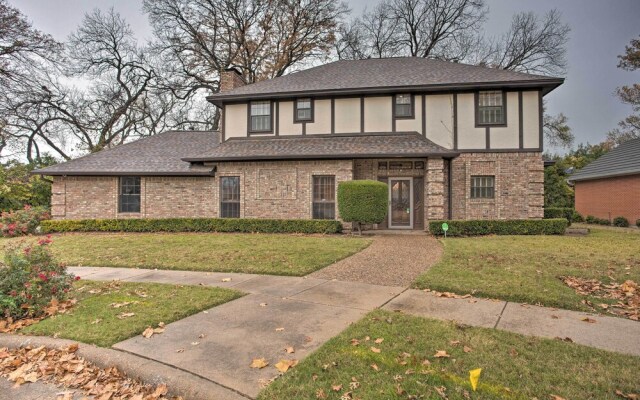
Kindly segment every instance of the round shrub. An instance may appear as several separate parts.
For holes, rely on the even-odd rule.
[[[574,222],[579,223],[584,222],[584,217],[578,212],[574,210],[572,216],[572,222]]]
[[[614,218],[613,223],[614,226],[619,227],[629,227],[629,220],[624,217],[621,216]]]
[[[51,242],[50,236],[39,240],[37,245],[11,248],[5,253],[4,266],[0,266],[0,319],[9,317],[17,319],[28,317],[37,317],[44,314],[46,308],[54,298],[60,301],[66,300],[75,277],[67,273],[65,267],[55,262],[48,247]]]
[[[360,230],[362,224],[374,224],[381,223],[387,215],[388,209],[388,188],[387,184],[381,182],[370,180],[353,180],[339,183],[337,198],[340,217],[346,222],[356,222]]]

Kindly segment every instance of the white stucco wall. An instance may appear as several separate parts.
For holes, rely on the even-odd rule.
[[[231,104],[225,106],[224,124],[225,124],[224,134],[226,139],[234,137],[247,137],[247,104]]]
[[[365,132],[391,132],[392,128],[392,96],[386,96],[382,97],[365,97],[365,123],[364,128]]]
[[[338,99],[335,99],[335,133],[353,133],[360,132],[360,98],[342,98]]]
[[[426,137],[435,143],[449,149],[453,148],[453,133],[454,129],[453,122],[453,95],[448,94],[442,95],[429,95],[425,96],[426,115]]]

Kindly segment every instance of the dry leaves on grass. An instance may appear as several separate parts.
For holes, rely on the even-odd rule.
[[[290,368],[294,367],[298,364],[298,360],[292,359],[294,360],[289,360],[283,359],[274,365],[276,369],[282,373],[283,373],[287,372]]]
[[[451,356],[444,350],[437,350],[435,354],[434,355],[435,358],[448,358]]]
[[[635,400],[639,400],[640,398],[640,393],[625,393],[618,389],[616,389],[615,392],[616,395],[624,399]]]
[[[165,326],[164,322],[160,322],[157,328],[149,327],[148,327],[143,331],[142,336],[147,339],[151,337],[155,334],[160,334],[164,332],[165,330]]]
[[[640,321],[640,289],[637,283],[631,280],[627,280],[621,284],[615,283],[605,284],[598,280],[594,279],[585,279],[577,277],[564,276],[560,278],[564,284],[574,289],[579,295],[588,296],[586,295],[607,299],[617,300],[616,303],[609,305],[604,303],[597,305],[602,309],[611,314],[637,321]],[[581,302],[596,310],[594,305],[586,299]]]
[[[438,297],[450,298],[457,299],[465,299],[470,298],[473,296],[470,294],[460,295],[450,292],[440,292],[433,290],[429,289],[425,289],[422,291],[431,293]]]
[[[60,349],[50,349],[43,346],[35,348],[29,346],[21,349],[9,350],[5,348],[0,349],[0,374],[19,386],[25,383],[40,381],[81,391],[87,396],[94,396],[96,400],[121,399],[150,400],[165,399],[168,392],[167,386],[162,384],[155,387],[127,377],[121,371],[114,367],[103,369],[95,366],[77,355],[78,345],[74,344]],[[174,400],[181,399],[174,396]]]
[[[44,315],[34,318],[26,318],[15,320],[11,317],[4,319],[0,319],[0,333],[11,333],[38,322],[48,317],[58,314],[65,314],[76,304],[77,300],[73,299],[60,302],[55,298],[51,300],[48,306],[44,308]]]

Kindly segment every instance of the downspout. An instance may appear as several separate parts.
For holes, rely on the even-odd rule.
[[[449,159],[448,162],[448,219],[451,220],[452,218],[452,159]]]

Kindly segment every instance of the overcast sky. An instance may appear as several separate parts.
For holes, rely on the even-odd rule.
[[[572,27],[568,47],[568,70],[565,83],[546,97],[549,111],[554,114],[561,112],[566,114],[576,137],[576,143],[584,142],[597,143],[604,139],[607,131],[615,127],[616,123],[631,113],[631,108],[620,103],[613,94],[616,87],[640,81],[640,72],[629,72],[616,69],[617,59],[631,39],[640,35],[640,0],[487,0],[490,10],[485,32],[487,36],[498,35],[506,29],[513,14],[520,11],[533,11],[541,14],[555,7],[562,12],[564,21]],[[104,9],[112,7],[127,19],[141,41],[150,38],[152,33],[147,20],[141,9],[142,0],[8,0],[11,4],[19,8],[38,29],[51,34],[58,40],[64,40],[82,20],[84,14],[97,7]],[[360,13],[370,1],[361,0],[346,1],[355,13]]]

